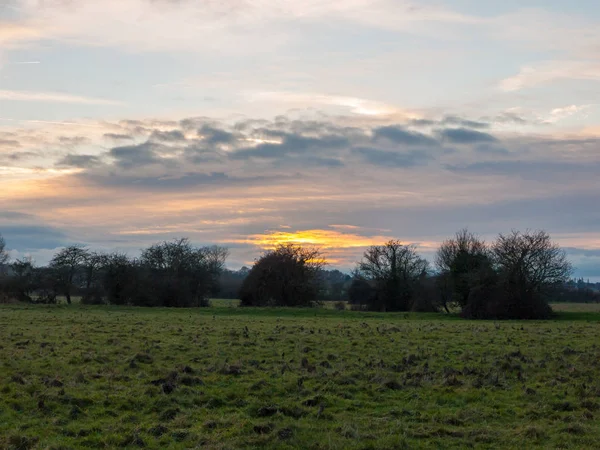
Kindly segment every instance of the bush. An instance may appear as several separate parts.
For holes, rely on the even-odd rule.
[[[307,249],[293,244],[279,245],[276,249],[267,252],[256,262],[243,282],[240,292],[241,306],[316,306],[319,294],[321,280],[319,276],[323,263],[319,250]]]

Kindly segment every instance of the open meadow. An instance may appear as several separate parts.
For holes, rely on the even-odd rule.
[[[554,321],[520,322],[468,321],[442,314],[364,313],[326,309],[243,309],[220,300],[212,309],[161,309],[113,307],[1,305],[0,310],[0,448],[23,449],[114,448],[302,448],[313,449],[504,448],[597,448],[600,437],[600,312],[561,312]]]

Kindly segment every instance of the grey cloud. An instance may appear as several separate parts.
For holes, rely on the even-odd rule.
[[[17,148],[21,146],[20,142],[16,140],[6,140],[0,139],[0,147],[10,147]]]
[[[536,179],[541,181],[554,180],[558,178],[575,179],[582,175],[592,175],[600,173],[600,162],[594,163],[578,162],[569,162],[538,160],[518,161],[520,160],[505,160],[501,161],[486,161],[462,165],[445,165],[446,169],[454,172],[481,176],[494,175],[504,175],[517,176],[528,179]]]
[[[206,124],[198,129],[198,135],[203,137],[203,141],[210,145],[227,144],[236,141],[237,137],[232,133],[225,130],[213,127]]]
[[[26,151],[22,152],[12,152],[1,156],[5,157],[3,158],[12,161],[22,161],[28,159],[34,158],[40,156],[40,153],[36,152],[29,152]]]
[[[269,126],[269,121],[265,119],[245,119],[247,120],[240,121],[235,124],[233,128],[237,131],[243,132],[251,130],[262,127]]]
[[[509,112],[505,112],[495,117],[490,119],[488,119],[494,122],[501,123],[525,124],[529,122],[517,114]]]
[[[373,137],[375,141],[385,139],[394,143],[410,146],[437,146],[438,142],[433,138],[424,134],[406,130],[399,126],[387,126],[383,127],[377,128],[373,131]]]
[[[301,156],[299,157],[291,157],[284,160],[280,160],[275,163],[275,167],[281,167],[283,168],[292,166],[294,167],[339,168],[346,166],[340,159],[335,158],[331,158],[312,156]]]
[[[101,164],[101,161],[99,157],[93,155],[77,154],[69,154],[57,162],[56,166],[62,166],[82,168],[90,168],[95,167]]]
[[[342,148],[349,145],[349,141],[346,137],[333,135],[331,136],[323,136],[318,138],[295,135],[287,133],[272,131],[270,137],[283,136],[283,141],[279,144],[263,143],[253,147],[243,149],[231,154],[231,158],[240,160],[251,158],[262,158],[269,159],[281,157],[290,154],[301,154],[310,151],[322,151]]]
[[[440,137],[442,139],[453,144],[471,144],[485,142],[496,142],[499,140],[490,134],[464,128],[450,128],[446,129],[440,130],[437,133]]]
[[[103,135],[106,139],[111,139],[116,141],[121,140],[134,140],[133,136],[126,134],[107,133]]]
[[[160,161],[156,154],[155,150],[162,147],[149,141],[138,145],[116,147],[110,150],[109,154],[116,160],[115,164],[124,169],[130,169],[142,166],[159,163]]]
[[[211,162],[218,162],[225,158],[222,153],[216,150],[207,148],[201,143],[196,143],[198,144],[193,144],[185,148],[183,153],[186,161],[190,162],[194,164],[199,164]]]
[[[210,118],[206,117],[193,117],[191,118],[186,118],[179,121],[179,126],[186,131],[190,131],[197,130],[206,124],[210,124],[214,122],[214,120]]]
[[[415,127],[425,127],[442,126],[446,126],[450,125],[476,129],[485,129],[490,128],[490,123],[481,121],[477,121],[465,119],[458,116],[449,115],[440,120],[426,119],[413,119],[408,122],[408,125]]]
[[[175,191],[190,188],[200,188],[204,187],[212,189],[219,187],[229,187],[237,185],[245,186],[262,185],[284,180],[290,180],[296,177],[266,176],[249,176],[241,177],[231,176],[223,172],[210,172],[206,173],[192,172],[180,173],[182,174],[159,176],[151,176],[119,174],[102,174],[90,173],[85,175],[85,180],[93,184],[161,192],[168,190]]]
[[[483,122],[464,119],[456,116],[446,116],[441,122],[442,125],[455,125],[468,128],[481,129],[485,129],[490,127],[489,123]]]
[[[484,154],[500,156],[506,156],[512,154],[509,150],[504,147],[496,145],[490,144],[480,144],[475,147],[475,151],[479,153]]]
[[[164,131],[154,130],[150,136],[151,141],[152,140],[164,142],[179,142],[187,140],[185,136],[180,130],[176,130]]]
[[[89,142],[89,139],[85,137],[80,136],[70,137],[66,136],[62,136],[58,138],[58,140],[61,144],[74,146],[81,145],[85,143]]]
[[[20,224],[10,223],[12,224],[0,224],[0,232],[5,239],[9,248],[13,248],[21,250],[42,249],[51,249],[56,248],[65,244],[67,240],[66,234],[62,231],[52,227],[40,225],[31,225],[26,223]]]
[[[413,119],[409,121],[409,125],[417,127],[427,127],[437,125],[438,123],[437,121],[428,119]]]
[[[423,151],[412,151],[404,153],[382,150],[371,148],[354,148],[353,152],[361,157],[366,162],[373,165],[385,167],[398,167],[396,168],[412,167],[424,164],[432,158],[429,154]]]
[[[31,214],[19,212],[20,211],[0,211],[0,220],[23,220],[25,219],[30,220],[34,220],[35,216]],[[1,227],[3,225],[0,225],[0,229]]]

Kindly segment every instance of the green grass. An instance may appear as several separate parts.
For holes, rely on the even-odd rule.
[[[0,448],[196,448],[230,449],[245,448],[371,449],[436,448],[597,448],[600,437],[600,313],[562,312],[551,322],[473,322],[442,314],[383,314],[321,309],[286,310],[265,308],[241,309],[225,301],[215,301],[213,308],[180,310],[112,307],[1,305],[0,310]]]

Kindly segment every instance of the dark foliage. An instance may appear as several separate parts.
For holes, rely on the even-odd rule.
[[[500,235],[490,248],[467,230],[462,230],[452,239],[443,243],[437,254],[436,264],[440,273],[440,284],[446,298],[451,298],[455,304],[461,307],[462,315],[469,318],[520,319],[542,319],[550,317],[552,312],[549,303],[566,282],[571,272],[571,267],[563,250],[553,243],[545,231],[524,232],[513,231],[507,235]]]
[[[373,246],[365,251],[362,262],[358,264],[357,275],[369,281],[376,291],[376,295],[369,297],[369,309],[383,311],[408,311],[412,309],[416,297],[421,283],[427,276],[428,262],[419,256],[414,246],[404,245],[399,241],[392,240],[381,246]]]
[[[64,295],[70,305],[73,295],[80,295],[83,304],[107,304],[145,306],[187,307],[208,305],[210,294],[216,290],[219,275],[223,269],[228,252],[224,247],[193,247],[186,238],[154,245],[144,250],[139,259],[132,259],[121,253],[105,254],[93,253],[81,246],[70,246],[58,252],[47,267],[35,268],[30,260],[18,260],[9,266],[10,276],[4,277],[1,286],[4,297],[18,301],[49,303],[56,303],[57,295]]]
[[[245,279],[240,292],[241,306],[312,306],[318,301],[321,281],[320,273],[324,263],[318,250],[314,249],[308,249],[292,244],[286,244],[266,252],[254,265]]]

